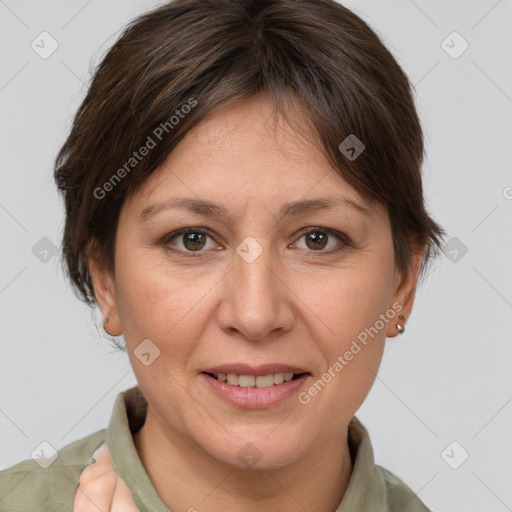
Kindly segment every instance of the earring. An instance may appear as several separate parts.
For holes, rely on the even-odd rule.
[[[406,318],[404,315],[399,315],[399,317],[398,317],[401,322],[400,324],[396,324],[396,327],[398,331],[398,335],[403,334],[405,330],[405,325],[403,325],[401,324],[405,324]]]

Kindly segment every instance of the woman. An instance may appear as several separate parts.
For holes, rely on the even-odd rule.
[[[354,415],[372,387],[381,361],[385,340],[401,333],[411,312],[418,280],[441,245],[443,230],[425,210],[420,172],[423,154],[422,132],[407,77],[374,32],[355,14],[333,1],[174,0],[132,22],[101,63],[56,162],[55,179],[65,201],[66,217],[63,251],[67,272],[80,297],[90,306],[99,305],[108,334],[123,337],[138,385],[118,395],[109,427],[61,448],[55,460],[24,461],[0,473],[0,510],[66,511],[254,511],[269,510],[337,512],[429,511],[406,483],[375,463],[367,431]]]

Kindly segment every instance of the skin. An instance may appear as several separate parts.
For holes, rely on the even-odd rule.
[[[106,444],[104,444],[94,452],[93,457],[95,462],[84,469],[81,474],[78,488],[74,499],[73,512],[88,512],[92,510],[98,511],[119,512],[140,512],[135,504],[131,495],[130,491],[123,481],[116,473],[108,450]]]
[[[294,395],[277,405],[263,409],[241,409],[215,395],[200,372],[218,364],[247,362],[254,365],[275,362],[303,367],[312,374],[301,390],[306,390],[343,355],[360,332],[371,326],[396,302],[402,306],[401,314],[408,318],[412,307],[423,246],[416,247],[410,270],[403,276],[396,270],[389,219],[386,209],[378,203],[370,205],[338,175],[314,146],[272,115],[272,107],[263,97],[225,108],[191,130],[164,162],[122,206],[118,227],[115,256],[115,277],[99,264],[91,249],[89,264],[97,299],[111,335],[123,334],[136,379],[149,404],[146,423],[133,437],[139,456],[159,496],[171,510],[239,510],[336,511],[353,472],[347,441],[348,424],[370,390],[381,361],[385,338],[397,336],[396,316],[305,406]],[[198,198],[221,203],[229,212],[228,218],[208,217],[182,209],[164,209],[143,223],[137,221],[143,209],[154,203],[180,197]],[[284,202],[340,196],[372,210],[367,216],[345,203],[328,210],[306,212],[297,216],[279,217],[279,211]],[[202,245],[186,244],[182,236],[162,238],[180,229],[201,227],[210,230]],[[160,349],[160,356],[146,367],[133,353],[144,339],[149,339]],[[247,263],[235,250],[246,237],[253,237],[263,249],[257,260]],[[254,467],[248,468],[236,455],[250,441],[263,455]],[[327,228],[349,236],[349,245],[332,233],[324,247],[310,233],[324,233]]]

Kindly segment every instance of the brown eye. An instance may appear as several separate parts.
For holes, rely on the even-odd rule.
[[[202,233],[195,232],[191,232],[182,235],[182,239],[184,247],[188,250],[193,251],[199,250],[203,248],[205,244],[206,239],[206,235]]]
[[[314,250],[324,249],[327,244],[328,240],[328,236],[326,233],[318,231],[313,231],[305,235],[306,243],[309,249]]]

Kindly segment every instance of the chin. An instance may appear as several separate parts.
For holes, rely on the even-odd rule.
[[[202,444],[202,448],[214,459],[219,462],[242,469],[271,470],[293,463],[300,455],[300,451],[304,450],[304,440],[303,435],[298,435],[296,440],[292,433],[284,430],[271,432],[277,426],[273,424],[272,428],[259,429],[249,428],[243,428],[244,432],[239,432],[231,437],[225,432],[224,439],[208,439]]]

